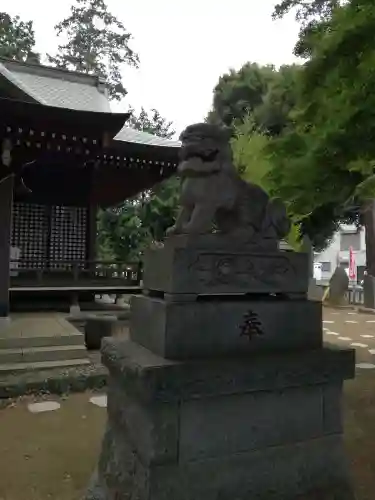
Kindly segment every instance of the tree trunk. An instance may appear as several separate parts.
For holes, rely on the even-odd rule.
[[[365,229],[366,255],[366,268],[367,274],[364,278],[364,303],[365,307],[375,309],[375,200],[373,199],[366,203],[364,215]]]

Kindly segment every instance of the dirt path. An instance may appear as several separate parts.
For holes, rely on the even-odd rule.
[[[106,418],[106,410],[89,403],[90,393],[76,395],[70,395],[65,401],[55,397],[47,398],[61,403],[61,408],[55,411],[35,414],[30,413],[27,407],[28,403],[35,400],[26,399],[16,402],[15,406],[0,410],[0,460],[1,464],[0,485],[0,500],[79,500],[87,485],[88,480],[97,460]]]
[[[346,309],[342,310],[336,310],[325,308],[323,321],[324,335],[325,342],[333,343],[342,347],[350,347],[356,349],[356,355],[357,363],[374,364],[375,370],[375,315],[357,313],[351,310]]]

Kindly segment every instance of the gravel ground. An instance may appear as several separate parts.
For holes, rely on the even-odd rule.
[[[375,315],[371,314],[362,313],[352,309],[339,309],[324,308],[323,320],[324,338],[325,342],[332,343],[342,347],[352,348],[356,350],[356,361],[358,369],[360,369],[360,365],[367,366],[374,365],[375,370]]]

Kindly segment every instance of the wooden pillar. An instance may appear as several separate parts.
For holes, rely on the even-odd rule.
[[[3,319],[7,319],[9,315],[9,298],[10,276],[10,255],[11,235],[12,213],[14,178],[15,177],[11,176],[0,182],[0,329]]]

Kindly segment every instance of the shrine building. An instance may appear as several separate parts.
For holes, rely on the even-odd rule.
[[[9,313],[9,297],[22,293],[35,294],[45,291],[51,293],[63,290],[81,292],[100,292],[121,290],[131,283],[138,283],[135,270],[97,262],[95,253],[97,208],[114,206],[167,178],[175,172],[178,160],[179,142],[164,139],[126,127],[129,113],[111,113],[105,83],[97,77],[34,64],[15,62],[0,58],[0,314],[4,319]]]

